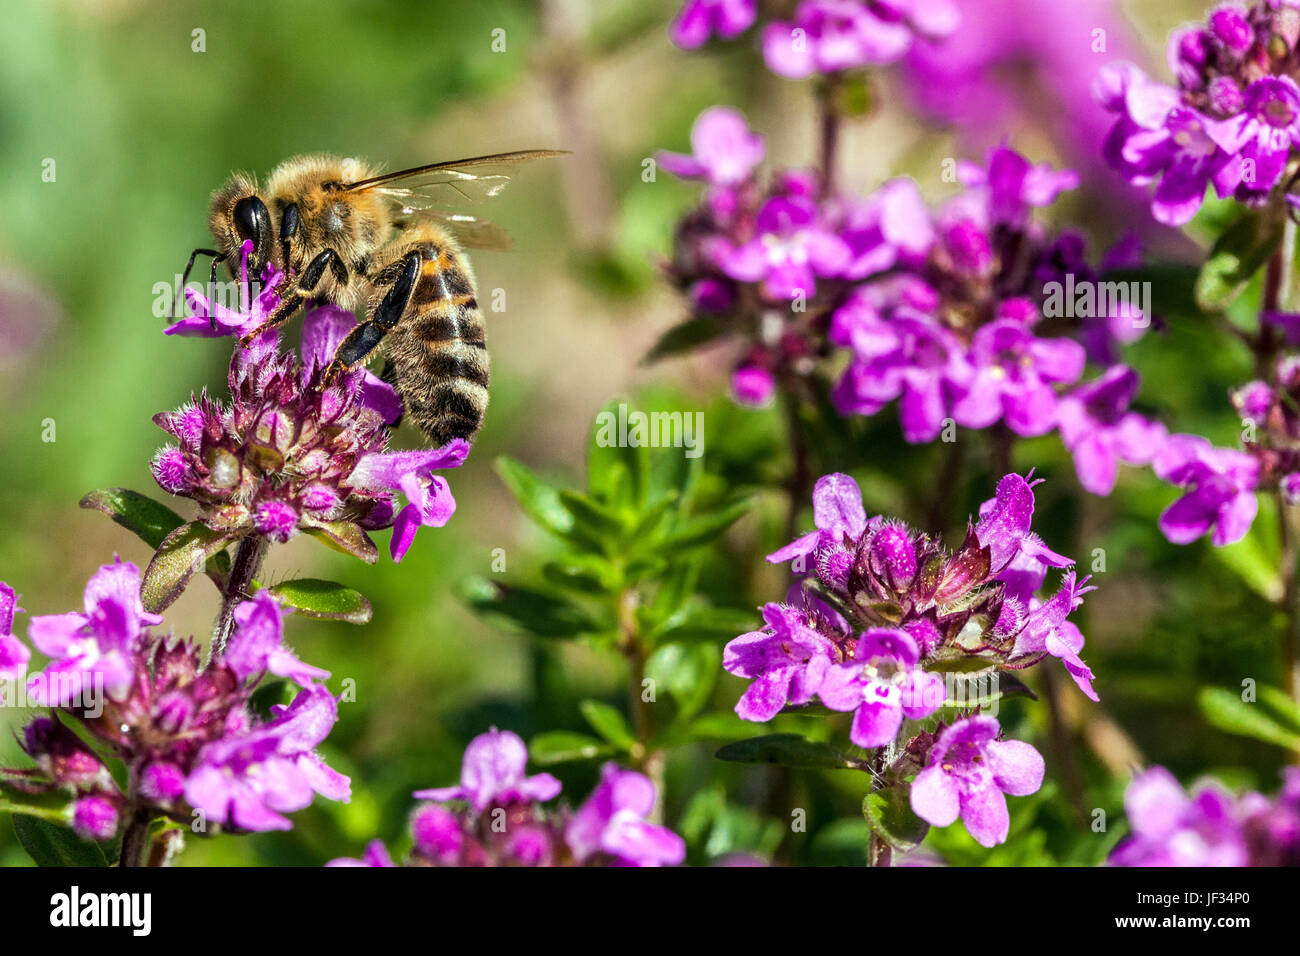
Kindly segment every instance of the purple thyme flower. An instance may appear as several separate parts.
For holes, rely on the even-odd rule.
[[[887,181],[864,200],[846,200],[840,233],[851,249],[852,259],[844,274],[849,278],[861,279],[901,265],[916,267],[924,261],[934,242],[934,228],[929,211],[914,180],[904,177]],[[859,292],[869,287],[860,287]]]
[[[1078,655],[1086,641],[1074,623],[1067,620],[1068,615],[1082,603],[1082,595],[1094,589],[1086,586],[1087,578],[1076,582],[1075,572],[1071,571],[1066,574],[1056,595],[1044,602],[1032,598],[1027,604],[1014,596],[1005,603],[998,624],[1003,624],[1004,619],[1023,624],[1014,632],[1015,642],[1009,660],[1013,665],[1027,657],[1040,660],[1045,653],[1060,659],[1081,691],[1093,701],[1098,701],[1099,697],[1092,687],[1093,673]]]
[[[460,786],[422,790],[415,793],[415,798],[438,801],[467,800],[478,814],[492,806],[506,806],[514,802],[547,801],[559,794],[562,784],[549,773],[526,776],[527,749],[522,739],[511,731],[500,731],[493,727],[489,732],[479,735],[467,747],[464,755]]]
[[[757,15],[757,0],[688,0],[670,27],[670,37],[673,43],[684,49],[696,49],[702,46],[715,35],[725,40],[733,39],[753,25]]]
[[[115,558],[114,564],[102,566],[91,578],[85,589],[85,612],[32,617],[29,624],[29,636],[34,646],[53,660],[43,672],[29,679],[28,694],[38,704],[54,707],[68,706],[101,680],[104,692],[113,700],[123,700],[130,691],[135,679],[135,669],[132,658],[143,627],[161,623],[161,616],[145,612],[140,597],[140,572],[134,564]]]
[[[769,602],[762,611],[767,625],[764,629],[744,634],[729,642],[724,651],[723,666],[729,673],[753,680],[734,709],[743,719],[754,721],[768,721],[787,704],[800,705],[811,700],[836,657],[834,644],[812,627],[807,614],[794,608]]]
[[[334,725],[338,710],[328,691],[312,682],[329,674],[299,661],[282,646],[281,610],[265,591],[235,609],[237,626],[227,648],[231,658],[219,655],[204,666],[202,648],[195,642],[152,633],[144,628],[162,623],[161,616],[145,613],[139,601],[139,570],[119,560],[98,570],[86,586],[86,613],[35,617],[30,624],[34,644],[57,659],[29,682],[29,694],[82,723],[85,732],[124,763],[127,783],[121,790],[98,756],[53,715],[30,722],[20,743],[37,768],[18,773],[24,788],[35,793],[71,792],[70,819],[84,835],[107,840],[121,822],[142,813],[190,822],[193,809],[203,810],[209,821],[251,830],[289,828],[289,822],[277,813],[305,807],[315,792],[336,800],[349,797],[348,780],[326,767],[312,751]],[[265,673],[283,674],[308,685],[289,707],[272,707],[272,720],[260,723],[249,704]],[[89,677],[103,675],[108,698],[100,708],[76,699]]]
[[[1229,184],[1242,187],[1243,193],[1267,194],[1279,182],[1290,157],[1292,146],[1300,142],[1300,88],[1290,76],[1267,76],[1254,81],[1246,91],[1240,113],[1224,123],[1210,123],[1207,130],[1224,152],[1238,158],[1226,168]]]
[[[918,34],[938,38],[953,34],[960,21],[960,14],[953,0],[803,0],[796,9],[794,22],[774,21],[764,29],[762,39],[764,57],[771,71],[788,78],[801,79],[816,73],[831,73],[872,65],[894,62],[907,52]]]
[[[238,628],[230,640],[223,654],[223,662],[242,680],[267,672],[292,680],[303,688],[315,688],[316,681],[328,678],[330,672],[302,663],[283,643],[282,615],[278,603],[267,592],[263,591],[235,608],[235,618]]]
[[[1051,206],[1061,193],[1079,188],[1079,176],[1074,170],[1066,169],[1055,170],[1047,162],[1036,165],[1004,144],[989,150],[986,167],[970,161],[959,162],[957,170],[959,180],[967,189],[967,202],[974,200],[985,208],[987,217],[983,226],[1004,225],[1023,230],[1028,224],[1031,208]]]
[[[1248,864],[1248,852],[1232,796],[1216,783],[1205,784],[1189,797],[1171,774],[1163,767],[1155,766],[1135,777],[1125,794],[1125,808],[1133,834],[1113,850],[1108,863],[1120,866],[1244,866]]]
[[[1255,495],[1259,474],[1259,462],[1249,454],[1232,449],[1214,447],[1203,437],[1186,434],[1170,435],[1153,460],[1153,469],[1158,477],[1186,490],[1183,495],[1169,506],[1160,517],[1159,525],[1166,538],[1176,544],[1188,544],[1213,529],[1212,542],[1217,548],[1234,543],[1246,535],[1257,513],[1258,503]]]
[[[191,806],[204,812],[210,822],[231,825],[248,831],[289,830],[292,823],[281,814],[308,807],[316,793],[334,800],[347,801],[350,796],[349,780],[328,767],[313,751],[337,721],[337,702],[326,688],[302,689],[289,706],[273,708],[274,719],[267,724],[209,743],[198,755],[196,766],[185,781],[185,798]]]
[[[964,717],[941,731],[929,752],[927,766],[916,776],[911,789],[911,806],[918,815],[934,826],[947,827],[960,816],[968,832],[982,846],[991,847],[1005,841],[1009,827],[1009,817],[1004,793],[1019,796],[1032,794],[1040,788],[1045,770],[1043,758],[1031,745],[1020,741],[999,740],[1000,726],[995,718],[987,716]]]
[[[17,606],[18,597],[14,590],[4,582],[0,582],[0,679],[18,679],[23,677],[26,673],[30,652],[26,646],[12,634],[12,628],[15,611],[20,610]]]
[[[915,639],[904,630],[878,628],[865,631],[857,639],[853,661],[829,667],[817,691],[822,702],[832,710],[856,711],[849,737],[858,746],[866,748],[882,747],[894,741],[904,719],[923,719],[941,707],[946,697],[944,682],[939,675],[925,672],[919,668],[920,653]],[[915,574],[914,557],[908,566]]]
[[[352,371],[334,385],[324,385],[324,373],[337,346],[357,323],[353,314],[330,305],[311,310],[304,318],[301,358],[277,350],[278,337],[271,333],[234,352],[228,377],[233,403],[227,408],[203,395],[172,413],[157,415],[155,421],[177,441],[157,452],[152,471],[162,489],[197,501],[203,523],[233,540],[253,532],[283,542],[301,531],[317,536],[371,563],[377,551],[366,532],[394,526],[390,549],[395,561],[403,557],[419,527],[444,525],[456,507],[446,480],[432,474],[433,469],[460,466],[469,448],[462,439],[426,452],[386,453],[390,423],[401,414],[401,404],[392,388],[364,370]],[[408,505],[397,511],[393,492],[406,494]]]
[[[370,867],[381,868],[397,866],[381,840],[373,840],[367,846],[362,857],[358,859],[348,858],[339,858],[329,861],[325,866],[330,867]]]
[[[685,844],[681,837],[665,827],[650,823],[645,819],[653,812],[656,797],[654,785],[642,774],[623,769],[611,762],[603,765],[601,781],[586,802],[576,812],[564,832],[565,841],[577,861],[581,863],[600,853],[610,857],[614,865],[627,866],[679,865],[685,858]]]
[[[248,271],[248,261],[254,247],[252,240],[246,240],[242,247],[238,289],[240,297],[239,307],[237,311],[220,302],[214,302],[190,288],[186,288],[184,294],[191,313],[165,329],[164,334],[208,338],[232,335],[241,336],[259,327],[272,315],[280,300],[277,289],[284,275],[270,262],[264,267],[261,278],[261,289],[256,297],[252,297]]]
[[[1079,482],[1090,493],[1108,496],[1116,483],[1119,462],[1135,465],[1149,465],[1168,437],[1164,426],[1128,409],[1139,388],[1139,374],[1129,366],[1114,365],[1093,381],[1080,386],[1060,400],[1057,411],[1058,426],[1063,443],[1073,455]]]
[[[1008,427],[1017,434],[1028,437],[1044,434],[1056,425],[1056,393],[1052,385],[1074,383],[1082,373],[1086,358],[1083,346],[1073,340],[1062,338],[1044,339],[1034,336],[1032,328],[1039,318],[1038,309],[1027,300],[1015,299],[1001,303],[997,319],[975,332],[968,355],[971,370],[965,381],[960,384],[960,396],[953,405],[952,414],[957,423],[973,428],[985,428],[1004,418]]]
[[[824,222],[817,205],[812,199],[799,196],[780,196],[769,199],[759,210],[756,221],[757,236],[734,247],[723,243],[720,263],[723,273],[741,282],[761,282],[765,296],[777,300],[811,298],[816,292],[816,279],[838,276],[847,268],[851,254],[847,243]]]
[[[704,110],[696,119],[691,132],[692,155],[662,151],[657,154],[658,164],[672,174],[684,179],[699,179],[717,187],[735,187],[745,182],[765,157],[764,137],[751,131],[741,113],[729,107],[715,106]]]

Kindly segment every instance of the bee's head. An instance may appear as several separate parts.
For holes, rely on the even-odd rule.
[[[225,256],[232,273],[237,275],[242,247],[246,241],[252,241],[253,249],[249,259],[249,275],[260,277],[261,269],[276,256],[275,231],[270,211],[258,193],[256,181],[251,177],[241,173],[235,175],[213,195],[210,207],[209,226],[219,249]]]

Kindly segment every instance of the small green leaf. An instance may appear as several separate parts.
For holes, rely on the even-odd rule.
[[[594,556],[580,555],[568,555],[546,564],[542,569],[542,573],[545,578],[558,586],[585,594],[602,595],[611,593],[615,588],[610,580],[611,570],[607,562]]]
[[[705,316],[690,319],[670,328],[662,335],[643,360],[645,365],[670,357],[693,351],[727,333],[728,327],[720,318]]]
[[[898,850],[906,852],[916,848],[924,838],[930,825],[914,813],[910,804],[910,784],[903,783],[869,793],[863,801],[863,814],[870,828],[891,846]]]
[[[677,720],[688,720],[696,715],[708,701],[721,671],[721,654],[716,646],[702,643],[690,644],[670,643],[657,648],[646,663],[646,675],[669,692],[678,704]]]
[[[595,543],[619,541],[625,529],[623,523],[616,512],[591,498],[566,489],[560,492],[560,502],[573,517],[575,522],[575,531],[581,531],[586,539]]]
[[[269,588],[269,593],[304,617],[315,619],[336,620],[357,624],[366,624],[372,619],[372,605],[360,592],[336,582],[311,578],[303,578],[286,581]]]
[[[864,765],[862,761],[856,759],[826,743],[811,741],[799,735],[782,733],[766,735],[732,743],[724,746],[717,751],[716,757],[726,761],[742,763],[775,764],[791,767],[817,769],[861,769]]]
[[[503,456],[497,459],[497,471],[526,514],[535,522],[545,529],[561,536],[567,535],[573,528],[573,517],[560,503],[558,489],[542,479],[524,465],[510,458]]]
[[[660,540],[659,548],[670,550],[683,550],[707,544],[720,535],[736,521],[752,509],[750,502],[745,500],[686,521]]]
[[[692,608],[669,619],[658,638],[667,641],[727,641],[738,636],[761,628],[763,622],[757,612],[706,606]]]
[[[333,549],[357,558],[369,564],[374,564],[377,560],[378,554],[376,546],[373,541],[359,525],[351,521],[336,521],[330,522],[315,520],[305,513],[300,516],[300,523],[310,526],[305,531]]]
[[[698,717],[690,724],[689,735],[692,739],[703,740],[719,740],[728,741],[744,739],[761,735],[764,728],[762,724],[744,720],[733,713],[708,713]]]
[[[1199,696],[1200,708],[1207,721],[1212,725],[1226,732],[1274,744],[1292,750],[1300,749],[1300,733],[1288,728],[1269,712],[1265,706],[1259,703],[1248,703],[1242,700],[1239,693],[1223,688],[1203,688]]]
[[[209,559],[227,547],[237,537],[224,532],[213,531],[197,520],[178,527],[166,536],[144,573],[141,588],[141,597],[144,607],[152,613],[160,613],[177,599],[196,572],[204,570]]]
[[[608,626],[594,619],[582,609],[544,593],[501,583],[482,577],[471,577],[460,585],[460,596],[477,612],[487,617],[503,621],[525,631],[547,638],[572,638],[589,634],[597,634],[607,630]]]
[[[0,813],[24,814],[67,825],[69,803],[67,793],[58,790],[36,793],[30,793],[6,782],[0,780]]]
[[[250,709],[265,721],[269,721],[273,715],[272,708],[277,705],[289,705],[296,693],[296,687],[287,680],[262,681],[253,693],[249,701]]]
[[[80,507],[98,511],[108,516],[115,522],[133,532],[154,550],[158,549],[169,534],[184,523],[184,519],[169,508],[137,492],[123,488],[108,488],[87,493],[80,501]]]
[[[599,740],[587,735],[565,731],[552,731],[539,734],[532,738],[529,747],[530,756],[538,765],[551,765],[573,761],[592,759],[610,756],[614,753],[613,748]]]
[[[1195,296],[1197,304],[1206,311],[1222,311],[1246,288],[1252,278],[1265,264],[1279,246],[1283,236],[1285,217],[1269,209],[1245,211],[1216,241],[1196,281]]]
[[[588,448],[587,477],[587,491],[592,497],[614,506],[639,510],[644,504],[648,490],[650,466],[648,440],[633,443],[632,436],[623,431],[632,415],[649,415],[635,411],[624,401],[615,400],[608,403],[596,417]]]
[[[608,704],[588,698],[579,704],[579,709],[589,725],[599,733],[601,737],[621,750],[626,751],[636,745],[636,738],[622,713]]]
[[[102,849],[98,844],[81,840],[71,829],[31,815],[15,815],[13,819],[14,830],[19,842],[39,867],[105,867],[109,865]]]

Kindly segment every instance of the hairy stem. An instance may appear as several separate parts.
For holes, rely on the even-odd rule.
[[[248,592],[260,569],[269,547],[269,540],[263,536],[255,533],[242,538],[237,546],[230,574],[223,590],[221,607],[214,628],[214,637],[209,659],[217,659],[223,654],[234,627],[234,612],[236,607],[250,596]]]
[[[818,95],[820,130],[820,144],[819,167],[822,194],[828,196],[834,193],[836,185],[836,159],[840,138],[839,98],[842,79],[838,74],[832,73],[827,75],[819,88]]]
[[[654,735],[654,724],[651,709],[655,698],[647,700],[645,696],[645,667],[648,654],[643,642],[636,613],[640,602],[640,594],[634,589],[628,589],[620,596],[618,610],[620,633],[620,646],[629,663],[629,678],[628,685],[630,709],[633,721],[633,731],[639,745],[630,755],[634,768],[648,776],[655,788],[655,804],[650,817],[651,823],[662,823],[663,818],[666,753],[662,748],[655,748],[651,745]]]
[[[125,830],[122,840],[119,861],[120,867],[141,867],[151,865],[151,843],[150,836],[151,818],[145,810],[138,810],[132,817]]]

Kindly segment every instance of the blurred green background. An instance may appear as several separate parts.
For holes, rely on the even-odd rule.
[[[124,530],[75,504],[91,488],[126,485],[161,499],[147,467],[164,436],[149,420],[205,386],[225,395],[226,342],[163,337],[154,284],[171,282],[193,247],[206,244],[206,197],[236,167],[263,173],[291,154],[328,150],[397,166],[523,147],[568,147],[571,159],[526,168],[490,213],[514,234],[515,251],[474,256],[481,290],[505,289],[506,311],[488,314],[494,378],[491,412],[467,465],[449,477],[460,508],[447,529],[422,533],[404,563],[365,566],[302,540],[272,552],[269,577],[333,577],[363,591],[376,607],[368,627],[291,620],[288,637],[303,658],[356,681],[357,703],[345,704],[325,755],[354,781],[353,803],[304,810],[291,833],[189,841],[185,864],[318,864],[381,836],[400,847],[412,789],[453,783],[465,742],[494,723],[522,734],[581,725],[573,701],[582,696],[624,700],[622,664],[581,646],[544,647],[481,622],[454,598],[457,581],[491,571],[492,549],[505,548],[510,578],[526,579],[552,545],[522,517],[491,465],[504,452],[564,481],[580,482],[591,417],[611,398],[654,387],[658,402],[707,411],[706,430],[721,471],[729,434],[758,435],[771,477],[782,475],[779,415],[725,409],[726,353],[646,368],[639,359],[684,310],[657,274],[675,223],[696,192],[666,176],[644,183],[641,162],[659,148],[684,149],[694,115],[715,102],[739,105],[766,136],[776,165],[811,161],[811,87],[769,75],[749,39],[706,55],[681,53],[666,40],[673,0],[277,3],[119,0],[8,0],[0,55],[0,572],[34,615],[79,608],[85,579],[116,552],[143,567],[150,553]],[[1273,790],[1283,753],[1210,730],[1196,711],[1195,692],[1208,684],[1279,683],[1273,647],[1279,625],[1265,599],[1275,544],[1271,514],[1262,513],[1248,542],[1227,550],[1167,545],[1154,521],[1175,494],[1148,474],[1128,470],[1111,499],[1084,496],[1055,438],[1022,444],[1015,464],[1045,477],[1036,529],[1051,545],[1088,563],[1096,547],[1107,557],[1081,620],[1109,723],[1082,705],[1065,714],[1087,790],[1079,806],[1105,808],[1118,822],[1125,734],[1144,756],[1187,778],[1208,771]],[[718,764],[703,744],[673,755],[666,821],[680,825],[683,807],[711,821],[694,833],[693,862],[748,850],[806,862],[861,862],[861,782],[850,774],[789,773]],[[1225,391],[1251,374],[1248,356],[1203,327],[1171,319],[1167,333],[1146,338],[1129,358],[1145,375],[1143,402],[1172,427],[1232,444],[1237,430]],[[847,130],[844,181],[862,191],[902,171],[915,175],[928,196],[945,196],[938,161],[959,149],[955,134],[916,120],[886,82],[875,115]],[[1012,801],[1015,829],[1035,834],[989,853],[952,828],[931,841],[952,862],[1095,862],[1121,832],[1092,833],[1072,819],[1057,778],[1037,798]],[[851,465],[871,509],[922,520],[937,450],[903,446],[892,408],[860,429],[862,456]],[[784,583],[759,557],[780,541],[783,497],[773,489],[724,543],[732,572],[705,575],[718,603],[747,608],[782,595]],[[1201,6],[1142,4],[1128,7],[1152,65],[1162,61],[1163,34]],[[176,633],[209,633],[217,594],[200,580],[167,615]],[[993,490],[976,437],[949,533]],[[1060,209],[1110,239],[1131,223],[1090,221],[1094,198],[1115,199],[1116,184],[1092,182]],[[1007,706],[1003,721],[1023,728],[1052,758],[1044,706]],[[1029,125],[999,131],[1036,159],[1061,158],[1055,145]],[[809,810],[808,833],[792,833],[774,795],[789,783]],[[25,715],[0,711],[0,764],[25,761],[10,732]],[[595,780],[594,764],[558,769],[575,801]],[[0,865],[27,863],[6,820],[0,822]],[[744,685],[725,677],[714,706],[728,712]],[[57,440],[41,441],[51,419]]]

